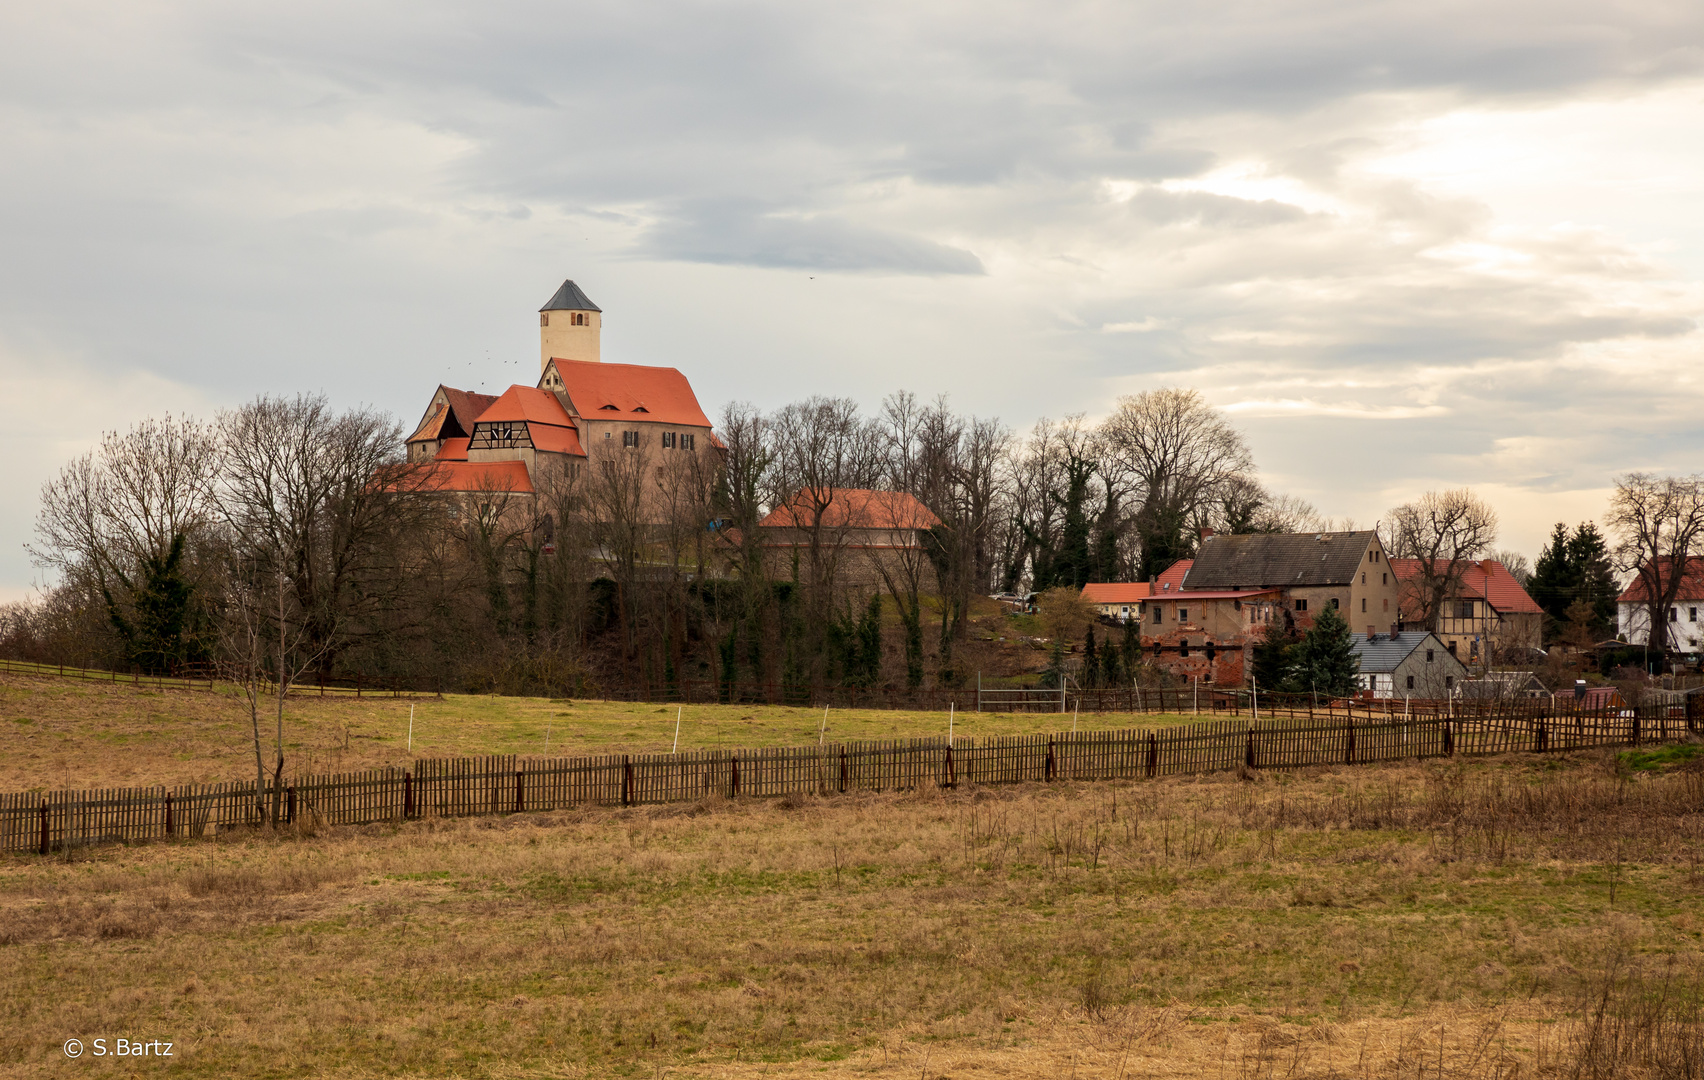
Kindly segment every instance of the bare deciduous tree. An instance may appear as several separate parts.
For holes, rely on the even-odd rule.
[[[1704,476],[1660,477],[1635,471],[1618,479],[1605,523],[1620,537],[1616,555],[1620,569],[1633,573],[1643,595],[1649,629],[1650,648],[1664,651],[1671,645],[1668,613],[1684,582],[1689,560],[1698,553],[1704,537]]]
[[[1427,493],[1417,500],[1393,509],[1389,514],[1384,545],[1390,556],[1419,560],[1419,570],[1401,585],[1409,606],[1421,612],[1425,629],[1436,632],[1446,603],[1458,593],[1467,563],[1487,550],[1496,538],[1497,514],[1468,489],[1455,489]]]
[[[201,602],[198,592],[207,558],[203,549],[215,516],[213,482],[220,453],[214,430],[196,420],[169,417],[146,420],[123,434],[106,433],[98,449],[71,462],[44,488],[36,525],[37,543],[29,547],[37,565],[56,571],[63,581],[99,600],[122,644],[125,660],[154,671],[188,659],[196,650],[196,614]]]
[[[1191,522],[1206,521],[1211,504],[1227,484],[1253,470],[1253,459],[1241,434],[1194,389],[1164,388],[1120,398],[1113,412],[1101,426],[1100,435],[1112,465],[1128,475],[1138,505],[1133,519],[1141,549],[1140,577],[1156,574],[1192,549],[1188,533]]]

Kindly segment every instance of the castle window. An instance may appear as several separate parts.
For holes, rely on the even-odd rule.
[[[674,448],[676,443],[676,433],[672,432],[663,432],[661,435],[661,444],[663,448]]]
[[[685,450],[692,451],[695,447],[695,434],[691,433],[681,433],[680,438],[680,447]]]
[[[635,431],[623,431],[623,446],[626,448],[636,448],[639,444],[639,432]]]

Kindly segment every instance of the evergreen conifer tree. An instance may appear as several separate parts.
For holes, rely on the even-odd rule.
[[[1271,623],[1253,647],[1252,669],[1256,688],[1267,691],[1286,691],[1295,689],[1288,683],[1288,670],[1290,662],[1290,652],[1299,640],[1299,636],[1279,623]]]
[[[1086,633],[1083,664],[1084,684],[1088,686],[1093,686],[1097,684],[1099,675],[1099,659],[1094,628],[1091,624]]]
[[[1351,695],[1358,689],[1359,662],[1353,651],[1353,637],[1347,623],[1330,607],[1321,612],[1300,642],[1290,649],[1289,681],[1297,691],[1340,697]]]

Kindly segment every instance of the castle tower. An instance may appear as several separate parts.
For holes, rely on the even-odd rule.
[[[601,310],[570,280],[566,280],[540,311],[541,345],[541,373],[551,358],[583,361],[600,362]]]

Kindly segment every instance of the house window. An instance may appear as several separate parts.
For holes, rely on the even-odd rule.
[[[637,447],[639,444],[639,432],[635,431],[623,431],[623,446],[627,448]]]
[[[607,441],[612,438],[612,432],[606,431],[604,436]]]
[[[1425,659],[1426,663],[1430,663],[1434,662],[1434,649],[1428,648],[1425,652]]]
[[[1689,621],[1693,623],[1698,622],[1698,610],[1695,606],[1689,609]]]
[[[1454,675],[1445,676],[1445,689],[1453,689],[1454,681]]]
[[[1381,573],[1381,584],[1388,585],[1388,573]]]
[[[1299,598],[1294,601],[1296,611],[1300,612],[1304,612],[1308,610],[1308,601],[1304,598]]]
[[[676,441],[676,433],[672,432],[663,432],[661,436],[661,444],[663,448],[674,448]]]
[[[1156,605],[1152,612],[1153,616],[1153,622],[1156,624],[1160,624],[1163,620],[1163,610],[1160,606]]]
[[[1415,686],[1415,678],[1412,674],[1406,677],[1406,688],[1412,690]]]
[[[1446,645],[1447,650],[1453,658],[1456,654],[1457,642],[1451,639]]]
[[[1335,597],[1330,599],[1331,609],[1335,611],[1340,609],[1339,599]]]
[[[1179,658],[1188,658],[1189,654],[1189,646],[1186,640],[1179,644]]]
[[[1178,610],[1178,622],[1184,622],[1188,620],[1188,610],[1180,607]]]
[[[1671,607],[1669,614],[1669,621],[1674,622],[1678,621],[1678,608]]]
[[[1367,611],[1368,607],[1367,600],[1368,599],[1364,598],[1362,599],[1361,610],[1363,613]]]
[[[1474,616],[1474,602],[1470,600],[1460,601],[1457,606],[1457,619],[1471,620]]]

